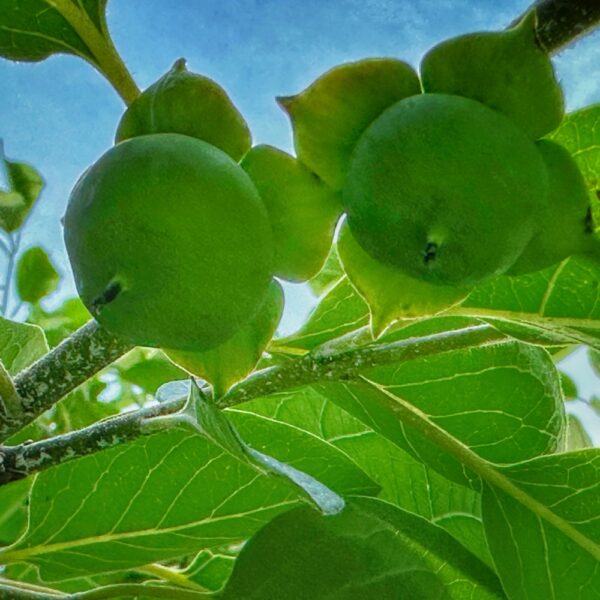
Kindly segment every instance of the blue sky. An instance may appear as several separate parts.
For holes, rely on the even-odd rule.
[[[116,45],[141,88],[145,88],[163,74],[179,56],[187,58],[189,69],[210,76],[224,86],[248,121],[256,143],[269,143],[291,151],[291,135],[287,119],[274,100],[275,96],[297,93],[327,69],[342,62],[372,56],[397,56],[417,66],[422,55],[432,44],[462,32],[503,28],[528,7],[527,0],[109,0],[108,21]],[[44,174],[48,185],[26,228],[22,246],[43,245],[50,253],[64,276],[60,296],[75,293],[64,249],[60,222],[71,187],[81,172],[109,148],[124,105],[106,81],[88,65],[75,57],[57,56],[39,64],[0,62],[0,135],[4,140],[7,157],[31,162]],[[564,89],[569,111],[600,100],[600,33],[585,38],[556,57],[555,65]],[[285,329],[290,331],[303,320],[312,303],[309,293],[296,286],[288,287]],[[587,387],[596,385],[579,361],[575,367]]]

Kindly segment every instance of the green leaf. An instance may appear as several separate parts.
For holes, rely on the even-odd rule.
[[[563,97],[548,54],[538,46],[535,33],[536,17],[535,11],[531,11],[523,21],[511,29],[501,32],[472,33],[447,40],[436,46],[426,54],[421,65],[423,88],[426,93],[442,93],[463,96],[477,100],[506,115],[531,135],[536,140],[558,127],[563,117]]]
[[[456,539],[485,562],[491,565],[480,517],[480,495],[466,487],[449,481],[343,410],[312,386],[259,399],[238,408],[235,412],[251,412],[273,421],[284,423],[315,436],[342,451],[382,488],[378,497],[399,507],[419,515],[449,531]]]
[[[564,146],[571,154],[577,163],[584,177],[590,197],[590,204],[592,208],[593,220],[597,226],[600,221],[600,202],[598,202],[598,194],[600,190],[600,104],[595,104],[580,110],[567,114],[559,127],[549,137],[554,141]]]
[[[119,123],[116,135],[116,142],[142,135],[161,133],[177,133],[191,136],[212,144],[231,156],[237,162],[251,148],[251,134],[244,119],[223,88],[211,79],[188,71],[185,59],[179,59],[167,73],[136,98],[127,109]]]
[[[376,431],[452,481],[477,486],[477,479],[461,463],[403,420],[405,402],[436,426],[484,459],[497,463],[514,463],[562,449],[565,424],[564,409],[558,374],[549,355],[542,349],[511,341],[500,345],[475,348],[433,356],[396,365],[373,368],[363,373],[369,384],[325,384],[318,386],[332,401]]]
[[[66,337],[85,324],[92,317],[82,302],[79,298],[69,298],[54,310],[48,311],[39,306],[31,306],[28,321],[42,328],[51,346],[56,346]]]
[[[261,453],[253,448],[264,447],[285,455],[286,466],[274,459],[256,465],[229,450],[240,440],[230,436],[214,411],[204,410],[203,417],[204,435],[187,424],[55,467],[38,475],[32,491],[28,530],[16,544],[0,553],[0,563],[26,562],[38,568],[43,581],[58,581],[103,572],[122,570],[242,542],[276,514],[299,504],[298,482],[324,494],[331,482],[339,493],[375,493],[377,486],[339,451],[309,436],[298,433],[294,438],[296,445],[289,445],[289,428],[276,424],[271,427],[254,417],[243,417],[254,459]],[[316,500],[326,506],[327,497],[322,496]],[[294,485],[282,473],[297,479]]]
[[[209,440],[245,464],[250,464],[262,474],[267,472],[284,478],[299,488],[323,513],[332,514],[343,508],[343,500],[327,487],[341,491],[376,495],[380,488],[338,452],[300,432],[276,422],[264,420],[253,414],[219,409],[205,396],[195,382],[190,382],[187,403],[181,414],[192,417],[194,427]],[[301,456],[305,467],[300,471],[291,464]],[[326,486],[309,475],[314,472],[319,474],[319,479],[328,482]],[[313,456],[318,457],[317,463],[310,460]]]
[[[208,590],[215,593],[221,591],[224,587],[230,576],[234,566],[236,558],[235,554],[227,554],[208,550],[204,550],[198,554],[186,569],[180,572],[183,576],[187,577],[189,581],[196,583]]]
[[[329,254],[321,270],[312,278],[307,282],[311,289],[318,297],[331,289],[344,275],[344,271],[338,256],[337,245],[333,244],[330,249]]]
[[[90,393],[94,386],[88,384],[70,393],[55,405],[52,420],[55,427],[53,431],[55,435],[81,429],[108,417],[119,413],[119,409],[115,402],[105,402],[98,400],[97,393]],[[99,382],[101,384],[100,391],[107,385]]]
[[[568,451],[592,448],[594,445],[583,425],[577,416],[569,414],[568,416],[567,429],[567,436],[566,447]]]
[[[369,307],[373,334],[376,338],[393,322],[399,319],[431,316],[444,311],[463,300],[469,293],[469,289],[435,285],[410,277],[399,270],[383,264],[370,257],[359,245],[353,237],[347,222],[342,225],[338,242],[338,252],[348,278]]]
[[[0,505],[2,509],[0,512],[0,546],[4,546],[14,542],[19,537],[26,527],[27,521],[27,511],[26,502],[33,480],[29,478],[0,486]]]
[[[38,303],[41,299],[53,292],[57,287],[60,280],[60,276],[43,247],[36,246],[28,249],[21,256],[17,264],[16,273],[16,286],[19,297],[22,301],[34,304]]]
[[[6,169],[10,190],[6,192],[0,192],[0,227],[10,233],[21,227],[38,199],[45,184],[43,178],[36,169],[29,165],[10,161],[4,158],[0,153],[0,160]],[[2,9],[0,7],[0,41],[2,36],[1,15]]]
[[[55,53],[74,54],[94,63],[96,59],[69,17],[74,13],[87,20],[100,32],[105,32],[104,12],[107,0],[87,0],[74,3],[69,0],[56,0],[52,2],[45,0],[4,0],[0,8],[0,56],[13,60],[30,61],[39,61]]]
[[[579,394],[578,390],[577,385],[573,379],[568,375],[560,370],[559,374],[560,376],[563,393],[565,400],[574,400],[579,398]]]
[[[375,499],[354,499],[340,515],[324,517],[309,509],[296,509],[275,519],[254,536],[242,550],[224,594],[224,599],[273,600],[288,598],[299,600],[366,598],[431,598],[456,599],[463,598],[482,599],[503,598],[502,591],[493,572],[466,551],[441,529],[416,516]]]
[[[483,514],[489,546],[498,572],[506,592],[511,600],[545,600],[549,598],[583,600],[600,597],[600,522],[599,516],[600,482],[600,450],[593,449],[538,458],[531,461],[498,469],[501,477],[516,488],[512,494],[486,483],[483,492]]]
[[[502,276],[477,287],[459,307],[452,309],[452,313],[530,323],[547,329],[551,333],[554,329],[560,334],[564,332],[573,336],[580,334],[587,337],[586,342],[590,345],[598,344],[600,336],[600,304],[597,300],[600,265],[584,258],[573,257],[543,271],[516,277]]]
[[[331,247],[335,225],[342,211],[340,197],[295,158],[271,146],[261,145],[253,147],[240,163],[250,176],[267,208],[272,227],[275,247],[275,275],[290,281],[305,281],[318,273],[325,261]]]
[[[260,475],[253,469],[244,465],[187,427],[141,438],[136,441],[61,465],[38,475],[32,489],[28,530],[17,543],[0,553],[0,563],[26,562],[38,567],[43,581],[55,581],[133,567],[238,542],[246,538],[277,514],[297,504],[297,496],[280,480]]]
[[[48,347],[43,330],[39,327],[34,325],[19,323],[2,318],[0,318],[0,359],[10,374],[14,375],[27,367],[48,352]]]
[[[369,326],[369,316],[368,307],[350,283],[347,277],[343,277],[322,298],[302,327],[292,335],[276,340],[272,345],[272,350],[298,349],[301,354],[303,350],[310,350],[324,343],[361,328]]]
[[[203,352],[196,352],[165,350],[166,355],[179,365],[191,373],[203,378],[212,383],[217,397],[222,395],[234,384],[242,379],[253,370],[272,337],[279,323],[283,311],[284,301],[283,291],[278,281],[272,281],[265,302],[259,312],[244,326],[228,340],[216,348]]]
[[[386,108],[406,97],[420,93],[420,85],[417,75],[409,65],[396,59],[374,58],[340,65],[321,76],[299,95],[279,99],[279,103],[290,116],[294,131],[295,148],[299,159],[335,190],[339,190],[343,187],[345,175],[354,146],[363,132]]]
[[[176,366],[166,357],[162,351],[151,350],[150,351],[139,348],[135,349],[115,364],[121,378],[126,381],[141,388],[148,394],[154,395],[160,386],[172,380],[180,379],[184,379],[188,377],[187,373]]]

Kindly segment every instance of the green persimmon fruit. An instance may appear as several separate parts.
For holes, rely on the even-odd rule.
[[[251,146],[251,133],[243,117],[231,101],[224,89],[212,79],[187,71],[185,59],[179,59],[167,73],[137,97],[127,109],[120,121],[116,135],[116,143],[137,136],[159,133],[178,133],[198,138],[215,146],[231,156],[234,160],[239,161]]]
[[[210,349],[224,342],[252,318],[263,303],[271,280],[273,254],[270,225],[266,210],[251,180],[238,164],[216,147],[192,137],[175,134],[156,134],[134,138],[114,146],[81,176],[71,195],[64,221],[66,245],[80,296],[94,317],[109,330],[137,345],[200,351]]]
[[[399,101],[375,120],[360,138],[353,154],[343,192],[343,199],[353,235],[366,252],[382,263],[396,267],[412,277],[440,285],[469,286],[504,272],[514,263],[532,237],[535,218],[547,201],[547,172],[541,156],[533,141],[507,117],[472,99],[444,94],[422,94]]]
[[[568,151],[559,144],[546,140],[540,140],[537,145],[548,171],[549,183],[548,204],[537,216],[536,220],[538,231],[532,238],[520,256],[507,272],[508,275],[520,275],[541,270],[561,261],[572,255],[586,253],[595,244],[589,199],[585,181],[576,163]]]

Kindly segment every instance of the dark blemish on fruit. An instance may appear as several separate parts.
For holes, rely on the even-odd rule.
[[[437,254],[438,245],[433,242],[428,242],[425,248],[423,255],[423,260],[425,265],[427,265],[435,259]]]
[[[122,290],[122,287],[119,281],[114,281],[109,284],[102,294],[92,301],[91,306],[93,312],[97,314],[107,305],[115,300]]]
[[[584,232],[589,234],[594,233],[594,224],[592,212],[591,207],[588,207],[584,221]]]

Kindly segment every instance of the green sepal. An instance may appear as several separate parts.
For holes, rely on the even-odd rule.
[[[369,307],[371,318],[371,327],[374,337],[378,336],[393,322],[399,319],[416,318],[438,314],[461,302],[470,293],[470,288],[458,288],[431,284],[411,277],[396,269],[378,262],[363,250],[353,236],[346,221],[341,228],[337,249],[345,271],[351,283]]]
[[[0,228],[9,233],[15,231],[21,227],[38,199],[45,184],[44,180],[37,170],[28,164],[10,161],[4,158],[0,144],[0,165],[5,169],[10,189],[5,191],[0,191]]]
[[[444,93],[464,96],[477,100],[506,115],[521,127],[535,140],[558,128],[564,113],[563,96],[548,55],[538,44],[535,31],[536,17],[535,11],[531,11],[517,26],[502,32],[488,32],[472,33],[447,40],[436,46],[426,54],[421,64],[421,75],[423,88],[426,93]]]
[[[575,254],[584,253],[592,249],[594,242],[590,203],[585,181],[575,161],[563,146],[548,140],[541,140],[536,144],[546,165],[549,177],[549,191],[547,204],[544,210],[537,216],[536,221],[539,231],[535,234],[513,266],[507,271],[507,275],[520,275],[545,269]]]
[[[45,250],[38,246],[30,248],[21,255],[17,264],[16,273],[16,286],[19,297],[22,301],[34,304],[38,303],[44,297],[55,291],[60,280],[60,276]]]
[[[345,175],[354,146],[363,132],[385,109],[406,97],[420,93],[420,82],[412,67],[401,61],[389,58],[374,58],[341,65],[325,73],[301,93],[295,96],[278,98],[278,102],[290,117],[294,131],[295,148],[299,159],[334,189],[339,190],[343,187]]]
[[[230,99],[224,89],[211,79],[188,71],[184,59],[179,59],[167,73],[136,98],[123,115],[117,129],[115,140],[119,142],[136,136],[160,133],[177,133],[197,138],[214,145],[238,161],[251,148],[251,135],[245,120]]]
[[[270,216],[275,249],[274,274],[289,281],[306,281],[318,273],[325,261],[331,247],[335,224],[343,211],[340,196],[296,159],[282,151],[268,145],[260,145],[251,149],[242,161],[241,165],[249,175],[257,188]]]
[[[283,291],[278,281],[272,281],[263,306],[250,322],[244,326],[228,340],[218,347],[204,352],[180,351],[164,349],[165,354],[175,363],[192,374],[208,381],[213,385],[216,397],[220,397],[235,383],[241,380],[253,370],[272,337],[279,323],[283,311],[284,301]]]

